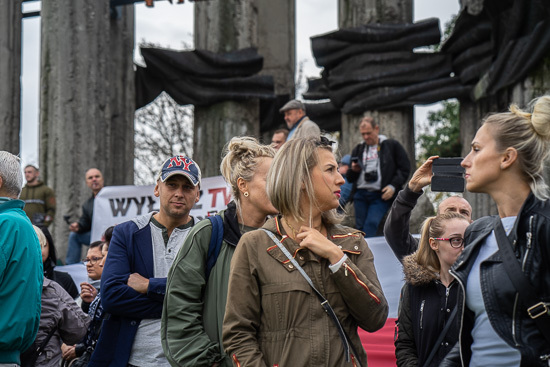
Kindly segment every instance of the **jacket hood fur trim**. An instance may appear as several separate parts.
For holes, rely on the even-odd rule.
[[[439,274],[435,272],[431,271],[417,262],[417,252],[414,253],[403,258],[403,269],[405,277],[405,281],[410,284],[414,286],[425,285],[430,283],[435,280],[439,279]]]

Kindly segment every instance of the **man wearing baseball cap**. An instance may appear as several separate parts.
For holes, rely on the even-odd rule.
[[[319,137],[320,135],[320,129],[317,124],[309,119],[306,113],[304,104],[298,100],[291,100],[284,105],[279,111],[279,112],[284,114],[284,118],[288,128],[290,131],[288,135],[287,140],[312,136]]]
[[[170,366],[163,352],[160,335],[162,310],[168,271],[195,221],[188,213],[199,199],[201,172],[197,164],[191,159],[182,155],[177,155],[166,160],[160,168],[153,194],[161,199],[159,211],[140,216],[115,227],[109,249],[109,254],[105,263],[101,283],[101,300],[104,311],[112,316],[105,319],[99,339],[89,365],[136,366]]]

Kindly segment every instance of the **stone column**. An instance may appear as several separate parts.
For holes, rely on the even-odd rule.
[[[81,204],[92,194],[85,184],[84,174],[88,168],[96,167],[104,173],[106,185],[132,184],[133,180],[133,115],[134,111],[133,92],[133,7],[120,8],[113,19],[108,0],[89,1],[81,0],[66,1],[60,0],[49,0],[42,3],[41,92],[40,123],[40,160],[41,172],[47,184],[55,189],[57,197],[57,212],[53,227],[54,237],[60,253],[60,258],[64,258],[67,245],[68,227],[62,215],[70,215],[73,221],[81,215]]]
[[[20,130],[21,88],[21,42],[22,0],[0,0],[0,41],[0,82],[0,150],[8,151],[14,154],[19,154],[20,150]]]
[[[349,28],[374,23],[411,23],[413,19],[413,0],[339,0],[339,12],[338,16],[339,28]],[[363,114],[373,116],[380,126],[380,133],[397,140],[402,144],[409,155],[413,170],[415,166],[414,131],[414,111],[411,107],[388,111],[368,111]],[[343,154],[350,153],[354,146],[362,141],[359,132],[359,123],[364,115],[352,115],[342,114],[342,129],[340,141],[341,150]]]
[[[296,10],[295,0],[276,1],[270,0],[257,0],[258,6],[258,53],[264,57],[263,69],[261,74],[273,76],[275,85],[275,94],[280,95],[289,94],[290,98],[294,98],[295,92],[295,83],[294,79],[296,64],[295,57],[296,59],[296,36],[295,32]]]
[[[200,166],[204,177],[216,176],[220,174],[219,167],[224,146],[232,137],[243,135],[259,136],[259,102],[256,98],[248,101],[227,101],[206,107],[194,107],[194,131],[193,158]],[[218,53],[223,53],[249,47],[258,47],[258,0],[241,1],[237,0],[225,0],[223,1],[207,1],[195,2],[195,48],[207,50]]]
[[[275,95],[288,95],[291,100],[295,97],[296,42],[295,26],[296,22],[296,5],[295,0],[274,1],[270,0],[257,0],[258,6],[258,53],[264,57],[263,68],[260,74],[274,76]],[[264,143],[270,143],[274,129],[262,134],[261,138]]]

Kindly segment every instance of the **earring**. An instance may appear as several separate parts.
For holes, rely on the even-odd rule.
[[[243,193],[244,197],[249,197],[249,193],[247,192],[245,192]]]

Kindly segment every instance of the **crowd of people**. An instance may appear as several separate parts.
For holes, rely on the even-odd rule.
[[[193,159],[180,155],[170,157],[160,166],[153,194],[159,198],[160,209],[106,229],[102,240],[88,244],[93,200],[104,184],[101,172],[94,167],[86,171],[86,181],[93,194],[83,206],[83,217],[72,223],[67,262],[78,262],[82,245],[88,245],[85,263],[89,281],[80,284],[80,293],[69,275],[55,268],[58,254],[47,227],[55,212],[55,196],[39,179],[37,167],[25,167],[25,202],[20,198],[23,187],[20,161],[16,156],[0,150],[0,366],[328,366],[367,366],[367,357],[357,330],[378,331],[388,318],[388,304],[378,278],[368,238],[382,232],[388,244],[402,264],[406,284],[402,287],[395,341],[397,366],[546,366],[550,364],[550,221],[549,190],[543,178],[544,163],[550,153],[550,95],[537,98],[530,112],[512,105],[509,112],[492,114],[483,121],[472,142],[470,152],[461,162],[467,191],[490,194],[498,209],[498,215],[472,220],[472,207],[464,198],[453,195],[440,203],[435,215],[425,220],[418,240],[408,231],[411,213],[426,186],[431,185],[435,156],[428,159],[409,178],[410,163],[401,144],[380,134],[380,127],[371,115],[363,118],[358,128],[364,141],[338,161],[332,143],[306,115],[304,104],[293,99],[281,109],[289,130],[275,132],[271,145],[263,145],[252,137],[235,137],[227,143],[220,170],[232,193],[232,201],[219,213],[199,222],[189,213],[200,197],[201,169]],[[356,229],[340,224],[353,201]],[[32,211],[25,213],[26,201]]]

